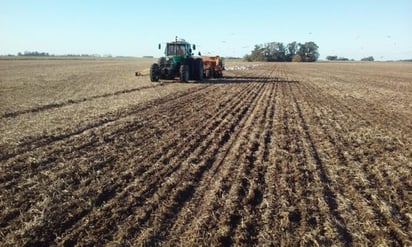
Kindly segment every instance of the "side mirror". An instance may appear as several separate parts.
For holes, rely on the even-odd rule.
[[[196,50],[196,45],[194,43],[192,47],[193,47],[193,50]]]
[[[161,48],[161,44],[159,42],[158,47],[159,51]]]
[[[201,52],[199,50],[198,55],[201,56]]]

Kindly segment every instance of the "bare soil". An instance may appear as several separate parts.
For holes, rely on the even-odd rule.
[[[228,61],[224,79],[214,79],[199,83],[150,83],[147,69],[153,60],[0,60],[0,246],[132,246],[136,245],[197,246],[259,245],[264,246],[408,246],[412,244],[412,64],[406,63],[273,63],[253,64]],[[140,71],[144,75],[136,77],[134,71]]]

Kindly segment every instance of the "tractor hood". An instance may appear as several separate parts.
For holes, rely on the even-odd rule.
[[[174,55],[172,56],[167,56],[166,59],[166,63],[180,64],[182,63],[184,59],[183,56],[178,55]]]

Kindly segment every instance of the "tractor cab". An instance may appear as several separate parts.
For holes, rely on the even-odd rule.
[[[180,44],[172,43],[168,43],[166,47],[165,52],[166,56],[189,56],[191,52],[190,48],[190,44],[189,46],[189,50],[187,44]]]
[[[188,57],[192,56],[192,49],[190,44],[183,40],[177,40],[174,42],[167,43],[165,50],[165,54],[167,57],[174,56],[183,56]],[[195,45],[193,45],[193,50],[195,50]],[[160,44],[159,47],[160,49]]]

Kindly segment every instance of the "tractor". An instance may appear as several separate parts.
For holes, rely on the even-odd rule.
[[[176,37],[175,41],[167,43],[164,52],[166,56],[159,58],[158,63],[151,64],[150,71],[150,80],[155,83],[161,79],[172,80],[178,76],[181,82],[187,82],[190,80],[203,81],[203,63],[202,58],[198,57],[194,57],[192,52],[196,49],[196,45],[192,45],[184,40]],[[159,44],[158,48],[161,49],[161,44]]]

